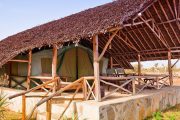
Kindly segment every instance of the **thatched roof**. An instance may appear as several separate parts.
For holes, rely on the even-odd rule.
[[[172,28],[169,26],[167,26],[169,31],[169,37],[163,27],[160,23],[163,21],[167,21],[165,18],[159,19],[155,12],[151,9],[157,8],[157,12],[160,12],[160,17],[165,15],[159,9],[159,5],[153,5],[157,3],[157,4],[162,3],[164,9],[169,9],[164,12],[168,12],[170,8],[167,8],[167,3],[164,3],[165,0],[158,0],[118,0],[104,5],[89,9],[73,15],[38,26],[9,37],[5,39],[0,42],[0,65],[4,64],[9,60],[16,56],[18,54],[26,50],[47,45],[51,45],[55,43],[61,43],[81,39],[86,39],[90,40],[89,38],[98,33],[107,33],[107,34],[101,34],[99,42],[101,50],[106,42],[109,34],[112,34],[107,32],[108,29],[115,27],[122,27],[124,28],[118,34],[122,37],[127,39],[131,41],[138,50],[140,52],[144,52],[144,50],[166,49],[153,34],[149,29],[145,28],[143,24],[137,26],[127,27],[122,26],[125,24],[132,23],[132,19],[136,17],[139,12],[144,12],[143,17],[149,19],[147,18],[153,17],[154,20],[160,24],[159,27],[167,41],[169,41],[169,45],[173,47],[176,46],[177,48],[177,43],[180,32],[178,28],[175,23],[172,23]],[[112,44],[113,48],[110,53],[115,55],[113,57],[116,62],[117,62],[122,60],[122,54],[123,56],[124,60],[135,61],[136,59],[133,53],[138,53],[133,49],[128,47],[124,44],[116,37]],[[158,59],[163,55],[157,54],[152,56]],[[173,19],[174,17],[169,12],[168,19]],[[169,40],[171,35],[175,43]],[[148,60],[148,56],[143,56],[144,60]],[[172,0],[170,0],[170,7],[173,6]],[[146,14],[147,8],[150,10],[150,13]],[[178,6],[179,0],[175,0],[177,5]],[[173,34],[171,29],[176,29]],[[140,20],[136,19],[137,23]],[[138,31],[136,30],[138,27]],[[128,57],[125,55],[129,55]]]

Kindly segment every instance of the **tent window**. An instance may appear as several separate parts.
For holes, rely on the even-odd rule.
[[[51,73],[52,69],[52,59],[50,58],[41,58],[41,63],[42,73]]]

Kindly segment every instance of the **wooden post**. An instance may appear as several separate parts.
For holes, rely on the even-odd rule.
[[[46,120],[51,120],[51,100],[48,100],[46,103]]]
[[[26,120],[26,96],[24,94],[22,97],[22,120]]]
[[[8,87],[11,88],[11,82],[12,84],[11,75],[12,67],[12,63],[10,61],[8,64],[8,70],[9,80]]]
[[[141,75],[141,57],[139,53],[138,56],[138,75]]]
[[[100,75],[99,70],[99,66],[98,55],[99,57],[98,48],[98,35],[94,35],[96,36],[93,36],[93,51],[94,65],[94,70],[95,84],[95,89],[96,101],[101,101],[101,97],[100,86],[100,82],[99,73]]]
[[[169,76],[169,80],[171,87],[173,84],[173,77],[172,73],[171,60],[171,51],[168,51],[168,70]]]
[[[113,59],[111,55],[110,60],[110,68],[113,68]]]
[[[56,76],[57,64],[57,47],[55,44],[53,47],[53,51],[52,64],[52,77],[54,80]],[[53,89],[53,92],[57,91],[56,90],[56,82]]]
[[[159,78],[157,76],[155,80],[156,80],[156,86],[158,90],[159,88]]]
[[[138,76],[142,75],[141,74],[141,56],[142,55],[138,54]],[[140,84],[140,80],[142,79],[138,78],[138,84]]]
[[[32,56],[32,50],[30,48],[28,55],[28,68],[27,81],[27,90],[31,89],[30,88],[30,82],[31,70]]]
[[[86,100],[87,96],[87,88],[86,79],[84,79],[83,82],[83,90],[84,100]]]
[[[132,87],[133,95],[135,95],[136,91],[136,90],[135,86],[136,88],[135,83],[135,79],[133,79],[132,82]]]

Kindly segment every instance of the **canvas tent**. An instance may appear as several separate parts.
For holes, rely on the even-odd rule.
[[[63,76],[68,77],[69,81],[73,81],[81,77],[86,76],[92,76],[93,74],[93,55],[91,50],[85,47],[81,46],[75,47],[74,45],[72,46],[68,46],[63,48],[59,51],[58,58],[58,62],[57,73],[59,76]],[[108,65],[108,59],[105,58],[101,60],[100,64],[101,68],[100,66],[101,73],[105,73],[106,69]]]
[[[91,49],[81,46],[82,45],[76,46],[72,45],[70,46],[66,46],[58,50],[57,74],[62,77],[67,78],[68,82],[70,82],[74,81],[79,78],[83,76],[92,76],[93,74],[93,55]],[[32,56],[32,76],[35,76],[45,74],[51,74],[52,64],[52,50],[50,49],[45,49],[47,50],[42,50],[38,52],[33,53]],[[13,62],[11,64],[11,79],[21,82],[26,81],[27,71],[27,63],[23,63]],[[108,64],[108,60],[107,58],[103,58],[100,63],[100,70],[101,74],[105,74]],[[27,59],[26,57],[22,55],[19,55],[15,58],[18,59]],[[13,85],[11,86],[16,86],[14,82],[12,82]],[[25,82],[22,86],[26,86]]]

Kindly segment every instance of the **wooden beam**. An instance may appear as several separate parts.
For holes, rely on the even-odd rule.
[[[159,0],[158,2],[160,6],[160,10],[161,9],[167,21],[168,20],[169,20],[168,16],[161,2]],[[180,44],[180,40],[177,34],[176,35],[176,31],[175,31],[173,26],[171,25],[173,24],[168,23],[170,24],[168,24],[173,32],[173,33]],[[164,24],[164,27],[166,30],[168,34],[171,39],[173,44],[174,44],[175,47],[176,45],[173,38],[172,37],[172,36],[169,31]],[[170,3],[166,1],[169,7],[169,8],[171,12],[171,8],[168,3]],[[173,16],[173,11],[172,14]]]
[[[17,62],[28,63],[30,61],[28,60],[9,60],[9,62]]]
[[[22,97],[22,120],[26,120],[26,96],[24,94]]]
[[[170,23],[178,21],[180,21],[180,18],[176,18],[176,19],[169,20],[158,23],[156,24],[158,25]]]
[[[135,50],[137,52],[139,52],[139,50],[137,50],[133,44],[131,44],[124,40],[121,36],[117,35],[116,36],[128,46]]]
[[[100,61],[103,56],[105,53],[108,47],[115,36],[119,30],[116,30],[109,39],[106,44],[102,52],[98,58],[97,60]]]
[[[50,76],[30,76],[31,79],[41,79],[52,80],[54,78]]]
[[[31,89],[30,88],[30,81],[31,71],[32,57],[32,50],[30,48],[28,55],[28,68],[27,81],[27,90]]]
[[[138,54],[138,74],[140,77],[141,73],[141,56],[142,55]]]
[[[96,36],[93,36],[93,51],[94,65],[94,70],[95,84],[95,89],[96,101],[101,101],[101,96],[100,87],[100,83],[99,74],[100,76],[99,69],[99,61],[100,59],[98,57],[99,53],[98,52],[98,35],[94,35]],[[103,54],[105,52],[105,48],[103,51],[104,51]],[[107,47],[109,46],[107,45],[106,45]]]
[[[169,76],[169,80],[171,87],[173,84],[173,78],[171,64],[171,51],[168,51],[168,68]]]
[[[140,14],[144,12],[151,6],[155,3],[154,2],[158,1],[157,0],[153,0],[152,2],[147,5],[147,6],[142,9]],[[139,16],[139,13],[137,13],[133,19],[134,22]]]
[[[173,0],[174,10],[175,18],[179,17],[178,16],[178,12],[176,11],[178,11],[176,5],[176,0]],[[170,7],[169,1],[168,4]]]
[[[9,79],[9,83],[8,87],[11,88],[11,81],[12,83],[11,77],[10,77],[12,73],[11,74],[12,70],[12,63],[8,63],[8,71]]]
[[[138,50],[141,51],[142,49],[138,42],[137,43],[136,38],[135,40],[131,33],[127,32],[126,35],[127,37],[128,35],[131,39],[131,41],[132,39],[135,44],[136,47],[137,45],[136,49],[138,46]],[[123,28],[127,31],[130,31],[126,28]],[[123,33],[123,32],[122,31],[122,33]],[[129,39],[129,41],[130,41],[130,40]]]
[[[178,11],[177,9],[178,15],[178,19],[180,16],[180,1],[178,5]]]
[[[140,25],[145,23],[141,21],[140,22],[136,22],[124,24],[123,27],[128,27]],[[154,19],[150,19],[146,20],[146,22],[149,22],[153,20]]]
[[[16,97],[24,95],[31,92],[35,92],[34,91],[39,89],[42,88],[42,87],[54,82],[55,81],[57,80],[55,79],[56,80],[51,80],[44,83],[39,86],[34,87],[29,90],[25,91],[22,92],[8,97],[10,99],[12,99]]]
[[[178,60],[170,67],[172,68],[178,63],[180,59],[176,59]]]
[[[53,52],[52,65],[52,78],[55,79],[57,72],[56,74],[57,66],[57,46],[55,45],[53,45]],[[57,91],[56,90],[56,85],[54,85],[53,92]]]
[[[111,55],[110,60],[110,68],[113,68],[113,59]]]
[[[48,100],[46,103],[46,120],[51,120],[51,100]]]
[[[146,22],[146,20],[141,17],[143,16],[139,16],[139,17],[147,26],[153,33],[163,44],[166,48],[169,48],[168,43],[167,45],[165,41],[160,38],[162,38],[160,34],[161,33],[158,33],[152,28],[148,22]],[[155,24],[155,23],[154,22],[154,24]]]

